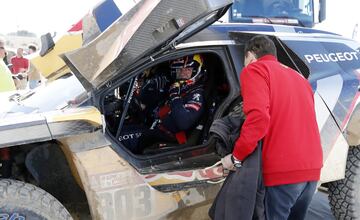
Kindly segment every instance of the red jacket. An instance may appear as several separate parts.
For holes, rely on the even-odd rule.
[[[17,73],[21,72],[21,69],[25,69],[27,71],[29,68],[29,60],[27,58],[14,56],[11,59],[12,69],[11,69],[13,74],[17,74]]]
[[[313,92],[309,83],[302,75],[278,62],[274,56],[266,55],[244,68],[240,76],[241,91],[244,105],[243,106],[246,119],[242,127],[239,138],[236,141],[233,153],[237,159],[244,160],[247,156],[253,152],[259,140],[263,139],[263,148],[262,153],[264,182],[266,186],[271,186],[319,180],[322,163],[322,151],[319,132],[315,114]]]

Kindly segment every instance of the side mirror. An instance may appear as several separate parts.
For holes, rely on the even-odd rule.
[[[53,40],[53,38],[50,33],[48,33],[46,34],[41,36],[41,49],[39,53],[41,57],[45,56],[46,54],[54,48],[55,44]]]
[[[326,0],[320,0],[320,4],[319,15],[319,22],[321,22],[325,20],[326,18]]]

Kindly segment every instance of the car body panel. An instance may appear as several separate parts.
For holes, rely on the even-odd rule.
[[[359,132],[360,128],[360,108],[359,101],[357,101],[356,106],[354,109],[353,113],[351,115],[348,123],[346,126],[344,133],[346,136],[346,138],[350,146],[356,146],[360,145],[360,136]]]
[[[0,148],[2,147],[18,145],[27,143],[42,142],[63,137],[92,132],[101,129],[101,124],[102,124],[100,111],[93,107],[85,107],[81,108],[77,108],[66,110],[51,111],[46,113],[42,113],[21,115],[16,114],[12,117],[8,117],[1,120],[0,125]]]
[[[140,58],[148,55],[151,56],[153,50],[159,47],[166,47],[175,39],[182,40],[209,25],[222,15],[225,9],[231,5],[232,1],[228,0],[203,0],[195,1],[153,0],[144,0],[135,5],[131,10],[110,26],[108,30],[86,46],[75,51],[66,53],[63,57],[75,74],[81,74],[84,85],[87,89],[89,82],[95,89],[103,85],[130,65]],[[86,62],[82,57],[87,56]]]
[[[357,100],[357,96],[360,76],[360,56],[356,50],[358,49],[360,45],[354,41],[341,39],[333,39],[318,37],[306,38],[298,39],[294,37],[284,39],[285,43],[310,67],[310,74],[309,81],[314,89],[320,94],[333,114],[337,123],[341,129],[343,129],[348,120],[348,116],[352,111]]]
[[[88,95],[80,83],[75,76],[69,74],[69,77],[64,77],[55,81],[50,83],[44,87],[40,87],[30,91],[22,91],[18,90],[11,93],[0,93],[0,104],[2,107],[0,110],[0,117],[3,118],[7,117],[11,117],[15,114],[45,113],[50,111],[59,110],[69,107],[72,105],[80,104],[88,99]]]
[[[0,113],[0,147],[10,146],[28,143],[39,142],[55,139],[61,137],[94,131],[101,128],[102,121],[100,113],[97,108],[90,106],[84,104],[88,98],[87,94],[75,76],[70,76],[66,78],[62,78],[50,83],[45,87],[29,91],[18,91],[10,93],[4,93],[0,94],[0,104],[2,107]],[[62,94],[58,95],[49,96],[49,94]]]
[[[48,53],[44,57],[38,56],[32,59],[31,58],[31,62],[42,75],[46,78],[54,79],[69,72],[69,68],[65,64],[65,62],[58,55],[81,47],[82,43],[82,38],[81,33],[76,33],[78,34],[65,35],[60,38],[56,43],[53,49]]]
[[[178,214],[169,214],[177,210],[185,209],[199,203],[211,204],[211,203],[220,187],[220,184],[202,184],[194,187],[176,191],[162,192],[154,188],[156,185],[166,183],[166,184],[177,183],[197,179],[201,179],[201,176],[209,174],[217,177],[222,175],[221,168],[218,167],[200,170],[190,173],[191,171],[145,176],[136,172],[128,162],[120,157],[114,152],[110,146],[103,147],[79,152],[73,152],[73,159],[87,195],[93,219],[171,219],[171,215],[175,219],[181,215]],[[71,137],[61,140],[62,143],[72,149],[74,141]],[[207,216],[207,208],[203,209],[201,215],[198,207],[195,211],[204,218]],[[77,140],[86,144],[89,140],[78,138]],[[95,133],[92,137],[96,136]]]
[[[24,143],[39,142],[45,141],[47,140],[51,140],[51,135],[46,122],[46,118],[40,114],[31,114],[33,115],[17,116],[16,118],[12,118],[2,119],[0,125],[0,147],[24,144]]]
[[[345,177],[345,162],[349,145],[357,146],[360,142],[358,131],[354,131],[359,127],[357,116],[359,113],[359,103],[360,55],[358,52],[359,44],[354,41],[345,39],[327,38],[318,35],[318,37],[297,39],[294,36],[292,39],[286,38],[287,44],[310,68],[310,74],[309,81],[314,89],[319,95],[321,99],[326,105],[327,110],[317,111],[318,122],[321,134],[324,156],[324,165],[320,180],[327,182]],[[337,170],[337,172],[331,172],[331,170]],[[323,120],[319,120],[320,116]],[[307,48],[305,52],[304,48]]]
[[[41,75],[49,80],[54,80],[65,74],[70,72],[70,69],[60,57],[59,55],[79,48],[83,45],[89,42],[95,38],[100,34],[117,19],[123,14],[116,5],[113,0],[107,0],[101,2],[96,6],[65,34],[57,38],[54,48],[43,56],[36,54],[38,56],[31,56],[30,61],[41,74]],[[134,2],[126,2],[130,5],[135,4]]]
[[[346,161],[348,149],[349,147],[344,137],[332,116],[327,106],[324,101],[321,97],[318,92],[314,92],[314,97],[316,116],[320,133],[321,141],[323,152],[323,165],[320,180],[322,182],[328,182],[344,178],[345,174],[346,163],[343,162]],[[338,172],[333,172],[335,170]]]
[[[47,119],[49,123],[53,122],[72,121],[80,120],[81,121],[89,121],[89,123],[94,124],[92,125],[98,126],[102,125],[102,122],[100,113],[97,108],[91,107],[87,107],[89,108],[82,108],[71,109],[67,111],[62,112],[62,114],[55,114]]]
[[[123,0],[119,1],[107,0],[101,0],[93,9],[93,10],[83,17],[81,21],[81,26],[80,30],[82,30],[83,36],[83,45],[86,45],[107,29],[110,25],[125,13],[136,4],[140,0]]]

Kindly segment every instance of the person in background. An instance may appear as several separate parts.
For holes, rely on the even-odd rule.
[[[8,61],[8,54],[5,50],[5,57],[1,60],[3,60],[6,66],[8,66],[9,62]]]
[[[25,89],[27,85],[27,73],[29,69],[29,60],[23,56],[23,48],[18,48],[17,50],[17,54],[11,58],[11,61],[12,67],[11,67],[15,84],[17,89]]]
[[[40,73],[33,64],[32,64],[29,60],[28,82],[29,80],[29,89],[34,89],[40,85],[41,83],[41,75]],[[28,47],[28,55],[30,55],[36,52],[37,49],[36,49],[35,45],[31,44]]]
[[[12,75],[9,69],[6,64],[5,65],[4,59],[6,55],[5,45],[5,41],[1,39],[0,40],[0,92],[11,91],[16,89],[14,82],[12,78]]]
[[[28,47],[28,54],[32,54],[36,52],[37,50],[35,45],[30,44]]]
[[[29,89],[34,89],[40,85],[41,83],[41,75],[40,73],[32,63],[30,61],[30,65],[28,73],[29,87]]]
[[[271,220],[304,219],[316,188],[323,162],[320,138],[315,112],[313,91],[309,83],[301,74],[279,62],[276,57],[276,47],[271,39],[259,34],[246,43],[244,52],[245,58],[244,63],[245,67],[240,74],[241,94],[243,98],[243,109],[246,117],[239,136],[235,143],[233,152],[223,158],[223,166],[227,169],[233,169],[234,165],[241,170],[240,164],[253,152],[259,141],[263,139],[262,157],[264,186],[265,184],[265,211],[266,219]]]
[[[14,91],[16,88],[13,80],[11,75],[12,75],[10,71],[5,63],[3,59],[4,59],[6,54],[5,47],[5,41],[2,39],[0,39],[0,92]],[[11,168],[12,164],[10,156],[10,148],[4,147],[6,148],[0,148],[0,161],[1,165],[0,172],[1,178],[7,178],[11,176]]]

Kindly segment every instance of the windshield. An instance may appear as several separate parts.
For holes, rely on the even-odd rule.
[[[282,23],[285,23],[304,26],[309,27],[313,27],[313,5],[311,0],[235,0],[230,13],[231,13],[230,18],[232,22],[249,22],[249,18],[286,18],[290,20],[287,21],[282,21]],[[263,22],[272,23],[278,23],[273,20],[269,21],[268,20]],[[291,19],[296,19],[294,23]]]

